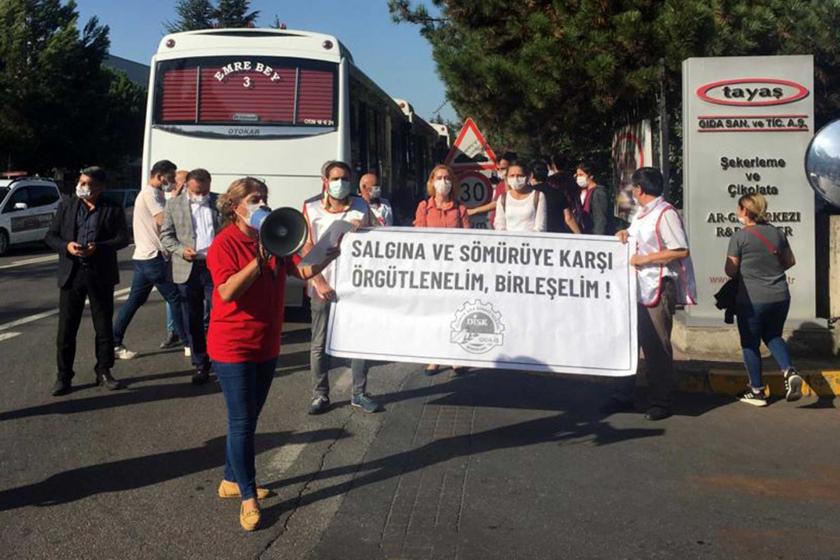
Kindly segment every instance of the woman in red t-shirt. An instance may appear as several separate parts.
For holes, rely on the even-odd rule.
[[[225,476],[218,489],[220,497],[241,497],[240,522],[245,530],[255,530],[260,520],[258,500],[268,496],[268,489],[256,488],[254,438],[258,417],[269,392],[279,351],[284,311],[284,296],[287,273],[306,280],[317,274],[339,254],[337,249],[330,252],[325,262],[314,266],[300,266],[288,258],[281,259],[268,255],[259,243],[258,231],[248,225],[252,213],[267,203],[267,186],[255,178],[248,177],[234,181],[219,199],[218,206],[226,224],[215,238],[209,250],[207,263],[215,288],[213,292],[211,317],[208,335],[208,350],[226,402],[228,418]]]
[[[469,228],[470,224],[466,207],[458,201],[459,190],[456,186],[456,176],[450,167],[441,164],[434,167],[427,182],[427,191],[429,198],[423,201],[418,205],[414,225],[418,227],[457,228]]]
[[[460,190],[455,186],[456,176],[449,166],[439,164],[432,169],[427,182],[427,191],[429,198],[421,202],[416,210],[415,227],[454,228],[470,228],[470,222],[466,207],[458,200]],[[425,369],[425,375],[433,375],[440,370],[437,364],[429,364]],[[457,374],[460,368],[452,368]]]

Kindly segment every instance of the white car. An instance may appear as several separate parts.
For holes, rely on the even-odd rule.
[[[61,192],[53,181],[41,178],[24,177],[0,181],[0,255],[4,255],[12,245],[43,240],[58,206]]]

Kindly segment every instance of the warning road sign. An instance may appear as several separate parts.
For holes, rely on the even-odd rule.
[[[470,169],[479,170],[493,170],[497,167],[496,156],[472,119],[468,117],[464,125],[446,157],[444,163],[458,170]]]

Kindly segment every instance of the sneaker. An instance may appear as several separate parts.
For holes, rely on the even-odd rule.
[[[364,412],[373,413],[380,411],[382,408],[380,404],[365,394],[361,394],[352,396],[351,405],[354,407],[361,408]]]
[[[169,332],[166,339],[160,343],[159,347],[162,349],[172,349],[179,346],[183,343],[180,338],[177,334],[173,332]]]
[[[786,392],[786,400],[790,402],[798,400],[802,397],[802,390],[803,380],[795,368],[791,367],[784,372],[784,380]]]
[[[129,350],[123,345],[115,346],[114,352],[117,359],[128,360],[132,359],[136,357],[137,353]]]
[[[191,357],[191,350],[189,346],[184,346],[184,353],[185,357]]]
[[[309,408],[309,415],[315,415],[323,413],[327,411],[330,405],[330,401],[328,397],[320,395],[317,395],[312,401]]]
[[[738,394],[736,398],[740,401],[754,406],[761,407],[767,406],[768,404],[763,391],[756,393],[751,387],[747,387],[744,391]]]

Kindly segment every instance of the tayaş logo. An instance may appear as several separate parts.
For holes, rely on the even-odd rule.
[[[709,103],[723,105],[747,107],[757,107],[788,104],[804,99],[809,95],[809,91],[805,86],[789,80],[766,78],[742,78],[719,81],[704,85],[698,88],[696,93],[699,98]]]

